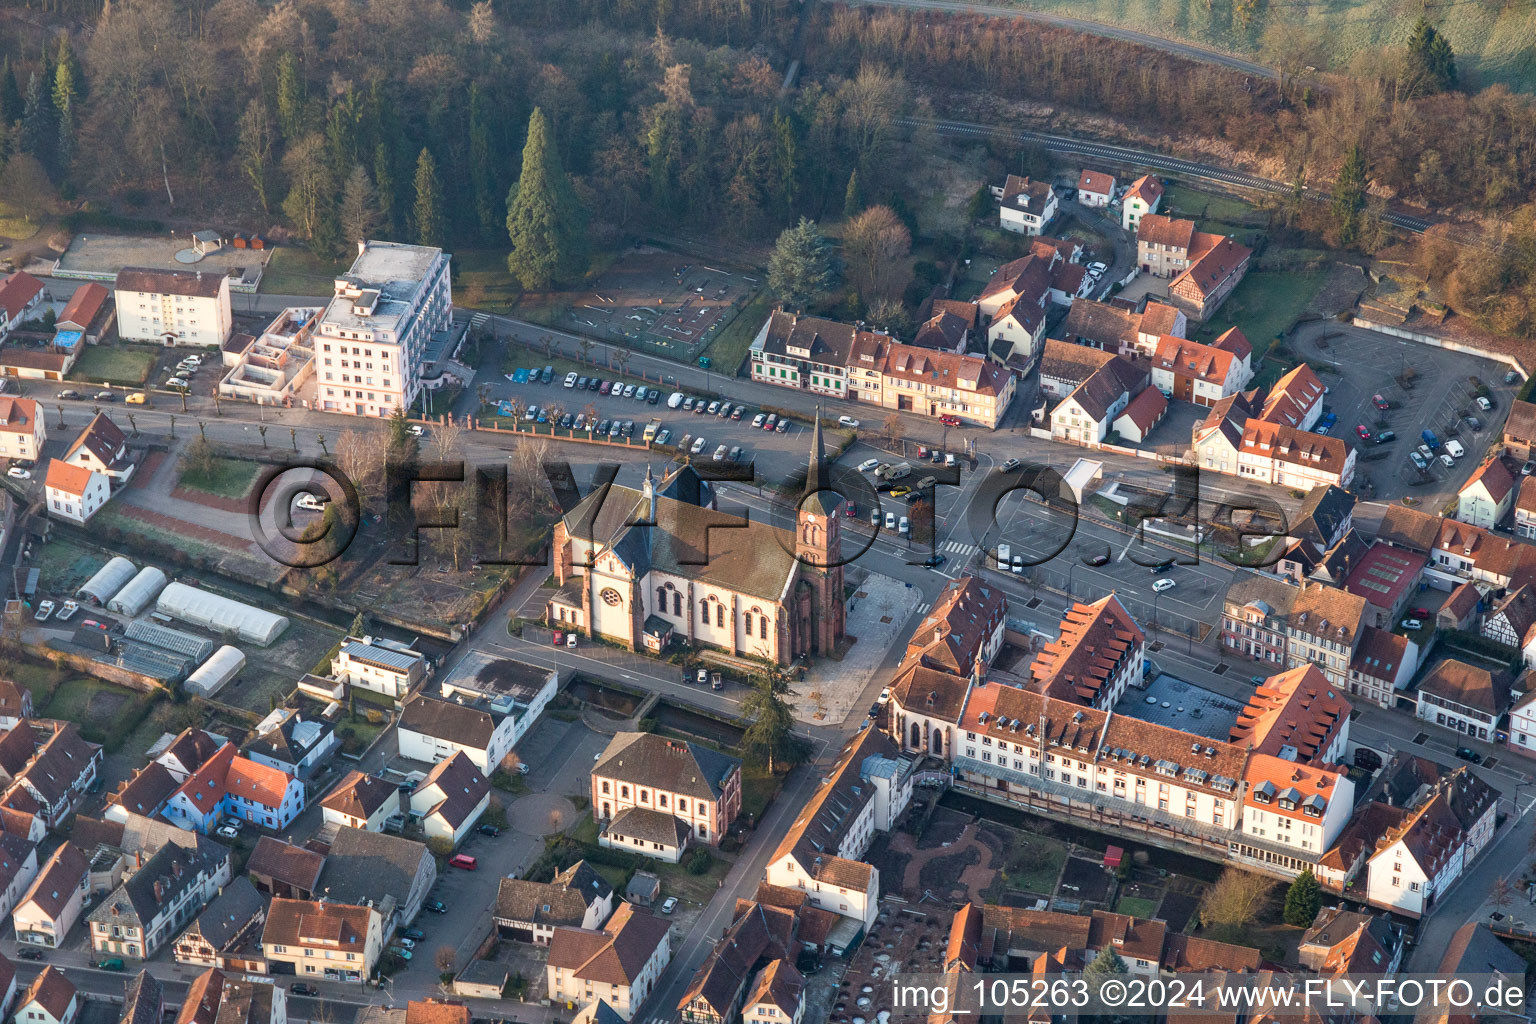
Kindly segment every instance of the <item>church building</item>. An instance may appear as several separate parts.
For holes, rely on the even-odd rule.
[[[641,489],[611,484],[594,488],[554,527],[554,572],[559,588],[545,609],[549,625],[659,653],[675,640],[787,665],[801,657],[823,656],[834,652],[845,637],[845,603],[838,509],[842,500],[831,492],[819,418],[813,433],[806,489],[797,509],[795,531],[719,511],[715,491],[689,464],[678,467],[658,482],[649,469]]]

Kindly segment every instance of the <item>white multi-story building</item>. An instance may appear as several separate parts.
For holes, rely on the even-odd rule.
[[[123,268],[116,276],[115,291],[119,336],[125,340],[150,341],[179,346],[220,346],[229,337],[232,327],[232,312],[228,277],[220,272],[188,270],[161,270],[150,268]]]
[[[47,437],[44,419],[35,400],[0,396],[0,458],[27,460],[36,460]]]
[[[331,665],[332,675],[335,679],[400,699],[425,676],[427,665],[425,656],[407,645],[381,638],[347,636],[343,641]]]
[[[51,515],[82,524],[88,521],[110,499],[110,485],[106,474],[52,458],[45,479],[45,490],[47,510]]]
[[[398,408],[409,408],[420,393],[424,351],[433,333],[450,328],[452,313],[450,257],[439,248],[380,241],[359,241],[359,254],[347,273],[334,280],[335,293],[322,315],[312,341],[318,359],[316,401],[320,410],[386,418]]]

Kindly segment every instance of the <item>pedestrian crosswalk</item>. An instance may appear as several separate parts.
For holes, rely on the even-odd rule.
[[[932,608],[932,602],[924,602],[917,607],[916,614],[924,615]]]
[[[957,557],[968,557],[976,552],[977,545],[964,543],[951,540],[943,545],[941,550],[947,554],[953,555]]]

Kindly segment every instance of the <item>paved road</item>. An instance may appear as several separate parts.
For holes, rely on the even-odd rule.
[[[1198,61],[1217,64],[1263,78],[1278,79],[1278,74],[1273,67],[1215,49],[1087,19],[1000,5],[963,2],[959,0],[851,0],[857,3],[974,14],[990,17],[1005,17],[1063,28],[1139,44]]]

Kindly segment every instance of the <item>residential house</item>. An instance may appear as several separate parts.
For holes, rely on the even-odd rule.
[[[1141,682],[1145,671],[1145,635],[1114,593],[1092,603],[1076,602],[1065,611],[1057,640],[1044,644],[1030,666],[1030,689],[1057,699],[1098,708],[1112,708],[1130,684]]]
[[[1293,668],[1314,663],[1337,689],[1348,692],[1348,672],[1359,638],[1366,611],[1366,600],[1340,589],[1304,582],[1299,587],[1257,574],[1235,580],[1224,599],[1222,644],[1248,657]]]
[[[166,803],[163,815],[179,826],[206,833],[223,818],[234,817],[273,829],[285,828],[305,806],[305,788],[302,782],[290,773],[236,754],[233,744],[226,744],[188,778]]]
[[[1198,233],[1195,221],[1147,213],[1140,218],[1137,228],[1137,259],[1141,272],[1164,278],[1172,278],[1183,272],[1192,263],[1191,250],[1208,243],[1196,243],[1195,239]]]
[[[442,680],[440,685],[443,698],[478,709],[486,709],[494,715],[509,715],[512,719],[511,745],[515,748],[553,699],[558,689],[558,676],[556,670],[504,659],[492,663],[485,671],[459,672]],[[478,750],[465,749],[465,753],[479,765]],[[488,774],[495,769],[487,752]]]
[[[52,720],[22,720],[6,734],[0,746],[6,756],[3,765],[6,785],[0,800],[0,810],[34,817],[42,829],[54,829],[74,810],[96,780],[102,760],[101,745],[84,741],[74,723]],[[30,836],[31,830],[10,822],[6,824],[7,830]]]
[[[170,270],[128,267],[116,273],[115,292],[119,334],[124,340],[157,342],[169,345],[221,346],[232,330],[232,313],[228,276],[220,271]]]
[[[1160,180],[1150,175],[1144,175],[1131,184],[1122,199],[1121,223],[1124,231],[1137,231],[1142,218],[1157,211],[1164,191]]]
[[[796,890],[784,895],[798,897],[798,901],[738,900],[734,918],[695,973],[677,1006],[679,1018],[685,1024],[725,1024],[736,1019],[743,1008],[755,977],[770,964],[796,956],[805,945],[797,932],[806,915],[805,898]],[[764,890],[774,888],[765,884],[759,885],[759,896],[765,896]],[[809,908],[810,912],[825,915],[824,911]]]
[[[1405,943],[1404,928],[1393,923],[1390,917],[1345,909],[1342,905],[1322,908],[1303,935],[1298,948],[1298,959],[1303,966],[1320,974],[1344,976],[1380,975],[1389,976],[1396,974],[1401,964]]]
[[[47,437],[45,422],[36,400],[0,395],[0,459],[36,461],[39,457]]]
[[[155,756],[154,761],[166,768],[179,783],[184,782],[210,759],[227,742],[224,738],[200,729],[186,729],[180,733],[162,750]]]
[[[1185,310],[1192,319],[1203,321],[1210,318],[1246,275],[1253,251],[1227,237],[1196,233],[1196,244],[1215,239],[1206,249],[1191,248],[1190,266],[1169,283],[1169,301]]]
[[[245,875],[235,877],[174,941],[173,952],[176,962],[244,973],[266,973],[267,965],[259,945],[266,919],[266,901]]]
[[[188,854],[182,865],[191,865],[200,872],[197,882],[204,888],[199,898],[205,904],[232,878],[232,850],[202,835],[178,828],[161,819],[130,812],[122,822],[76,814],[70,839],[89,861],[89,890],[95,896],[104,897],[116,891],[155,854],[168,845],[184,848]]]
[[[1151,359],[1150,368],[1151,383],[1170,398],[1209,407],[1221,399],[1231,397],[1244,388],[1253,375],[1246,357],[1231,349],[1217,345],[1208,345],[1169,336],[1160,339]]]
[[[1432,516],[1428,517],[1439,529],[1425,574],[1425,580],[1438,589],[1449,591],[1464,580],[1471,580],[1486,591],[1506,589],[1536,574],[1536,546],[1452,519],[1442,519]]]
[[[1042,393],[1063,400],[1096,371],[1112,361],[1117,353],[1054,339],[1046,339],[1042,349],[1039,380]],[[1133,352],[1130,364],[1135,365]]]
[[[452,324],[450,256],[437,247],[373,240],[358,240],[358,255],[348,270],[334,279],[334,291],[310,340],[324,367],[317,372],[317,401],[321,410],[381,418],[412,406],[420,396],[427,367],[427,353],[441,344],[451,352],[451,345],[442,340]],[[323,360],[335,357],[336,367]]]
[[[1406,636],[1367,624],[1363,627],[1348,669],[1348,693],[1366,698],[1384,708],[1394,708],[1397,694],[1405,692],[1418,668],[1419,646]]]
[[[668,863],[678,864],[692,837],[689,824],[671,813],[644,807],[632,806],[618,812],[613,819],[605,824],[599,836],[599,843],[602,847],[645,856]]]
[[[546,883],[513,878],[500,879],[493,917],[501,935],[516,941],[547,945],[558,927],[568,927],[589,930],[600,930],[614,910],[614,890],[606,880],[584,860],[579,860]]]
[[[333,902],[274,898],[269,908],[262,934],[261,948],[277,973],[290,970],[302,979],[360,982],[371,976],[384,946],[383,918],[377,908]]]
[[[97,344],[111,329],[116,317],[115,308],[108,289],[97,282],[88,282],[77,287],[55,322],[56,331],[77,331],[87,344]]]
[[[1502,671],[1492,671],[1447,657],[1433,666],[1420,681],[1415,717],[1479,739],[1491,740],[1511,702],[1509,679]]]
[[[1482,597],[1481,592],[1475,584],[1469,581],[1460,584],[1453,589],[1450,595],[1435,614],[1435,628],[1440,629],[1462,630],[1471,627],[1480,608]]]
[[[996,429],[1014,397],[1017,383],[1015,374],[997,363],[982,357],[934,352],[902,344],[892,344],[888,348],[883,369],[880,400],[883,408],[912,413],[931,418],[953,417],[962,423]]]
[[[623,811],[634,808],[669,814],[685,824],[693,839],[711,846],[718,845],[741,809],[741,761],[688,742],[640,732],[618,732],[594,764],[590,772],[592,806],[599,821],[615,821]]]
[[[33,717],[33,704],[31,690],[18,685],[12,680],[0,676],[0,730],[8,731],[12,729],[23,719]]]
[[[1518,461],[1526,461],[1531,459],[1536,448],[1536,403],[1515,400],[1510,402],[1510,409],[1502,431],[1502,442],[1508,454]]]
[[[66,452],[63,462],[103,474],[118,484],[126,483],[132,476],[136,464],[129,457],[126,434],[104,413],[97,413]]]
[[[1321,416],[1327,389],[1308,364],[1303,361],[1279,379],[1269,390],[1257,415],[1260,420],[1309,432]]]
[[[50,459],[45,478],[45,505],[49,515],[84,525],[107,503],[111,495],[109,479],[104,473],[69,464],[57,459]]]
[[[865,398],[865,394],[852,394],[849,386],[848,369],[856,344],[867,341],[873,350],[880,350],[887,336],[823,318],[804,316],[776,309],[760,329],[751,346],[751,375],[753,380],[830,396]],[[877,400],[879,388],[874,390]]]
[[[1513,503],[1515,495],[1515,477],[1502,459],[1494,458],[1482,464],[1458,491],[1456,518],[1461,521],[1476,526],[1490,529],[1503,520]]]
[[[386,819],[402,814],[399,787],[392,782],[353,770],[321,801],[323,821],[382,833]]]
[[[650,994],[672,957],[668,921],[628,904],[621,904],[601,931],[562,927],[555,930],[550,942],[546,972],[548,997],[584,1005],[596,999],[605,1000],[624,1020],[630,1020]]]
[[[11,918],[18,943],[59,948],[80,916],[89,885],[89,863],[78,848],[66,840],[43,866],[27,893],[13,908]]]
[[[946,310],[936,312],[918,327],[912,341],[913,346],[959,354],[965,353],[973,325],[960,315]]]
[[[399,747],[402,756],[427,763],[440,762],[455,756],[464,756],[483,773],[490,774],[499,769],[513,749],[519,719],[508,702],[504,711],[494,701],[467,700],[461,693],[451,700],[418,693],[406,702],[398,724]]]
[[[229,850],[209,842],[206,847],[195,843],[187,847],[169,841],[148,857],[136,852],[131,870],[120,886],[88,915],[92,947],[97,953],[148,960],[188,922],[192,919],[230,878]]]
[[[76,989],[60,969],[50,964],[46,966],[22,994],[18,1002],[15,1017],[16,1024],[75,1024],[82,1006]]]
[[[400,700],[425,677],[428,667],[426,656],[405,644],[371,636],[357,637],[344,637],[336,656],[331,662],[331,674],[337,680],[377,692]]]
[[[1192,431],[1192,446],[1197,458],[1197,465],[1204,469],[1227,474],[1239,474],[1239,455],[1245,428],[1258,411],[1257,392],[1244,392],[1216,402],[1203,420],[1196,424]]]
[[[1161,338],[1167,336],[1182,338],[1187,334],[1188,322],[1186,315],[1176,307],[1153,300],[1147,301],[1140,312],[1110,303],[1084,300],[1073,302],[1067,316],[1058,329],[1063,340],[1076,344],[1126,356],[1152,354]]]
[[[1147,385],[1148,374],[1144,366],[1119,356],[1113,356],[1096,369],[1050,412],[1052,438],[1086,444],[1095,444],[1105,441],[1112,424]]]
[[[1039,353],[1050,303],[1071,306],[1091,289],[1093,283],[1077,260],[1081,248],[1053,239],[1036,238],[1029,254],[999,267],[985,286],[976,304],[980,313],[988,319],[987,345],[990,358],[1021,371],[1026,370]]]
[[[1077,187],[1077,204],[1087,208],[1107,208],[1114,197],[1116,182],[1114,176],[1101,172],[1085,169],[1081,172]]]
[[[1157,387],[1147,387],[1140,392],[1111,423],[1111,428],[1122,440],[1138,444],[1145,443],[1152,432],[1165,416],[1170,406],[1168,400]]]
[[[466,838],[489,806],[490,785],[486,777],[464,753],[459,752],[437,763],[428,774],[409,795],[410,815],[420,819],[427,837],[444,839],[456,847]]]
[[[256,763],[296,777],[308,777],[338,749],[341,741],[333,723],[321,717],[305,718],[297,708],[280,707],[273,710],[256,725],[254,738],[245,745],[244,757]]]
[[[238,978],[224,977],[215,1024],[285,1024],[288,1020],[286,1003],[287,993],[281,985],[247,976]]]
[[[902,664],[917,661],[926,667],[962,675],[980,675],[993,661],[1003,644],[1008,612],[1007,599],[1003,592],[981,578],[964,576],[947,583],[909,639]]]
[[[34,317],[45,296],[45,290],[40,280],[25,271],[16,271],[0,282],[0,342],[23,322]]]
[[[1059,202],[1054,188],[1047,182],[1034,180],[1029,177],[1009,174],[1000,192],[999,226],[1004,230],[1030,235],[1040,235],[1057,213]]]
[[[1482,635],[1507,647],[1520,649],[1536,622],[1536,589],[1530,584],[1522,584],[1492,605],[1485,617],[1481,631]]]
[[[1527,476],[1521,478],[1514,506],[1514,531],[1518,536],[1528,539],[1536,539],[1536,482],[1536,476]]]
[[[415,920],[437,878],[437,862],[424,843],[398,836],[339,825],[331,841],[313,891],[318,897],[350,904],[372,906],[381,914],[386,934]]]
[[[804,978],[792,964],[783,959],[776,959],[760,971],[742,1006],[742,1024],[801,1024],[805,1010],[804,993]]]
[[[766,881],[771,885],[803,890],[810,905],[862,923],[865,930],[874,923],[879,901],[879,869],[862,860],[876,831],[889,831],[911,800],[915,762],[900,754],[895,741],[868,726],[846,744],[836,764],[810,798],[775,851],[766,869]]]
[[[1316,487],[1309,491],[1290,526],[1288,537],[1312,542],[1320,551],[1326,551],[1338,544],[1353,528],[1353,512],[1356,502],[1355,496],[1343,488],[1331,484]]]
[[[1509,710],[1508,735],[1505,745],[1511,750],[1529,757],[1536,758],[1536,686],[1532,685],[1532,680],[1528,676],[1522,680],[1527,689],[1512,704]]]
[[[1377,534],[1378,542],[1429,555],[1435,547],[1441,531],[1442,523],[1441,517],[1398,505],[1390,505],[1384,512]]]
[[[131,814],[151,816],[158,815],[171,797],[182,785],[162,764],[152,761],[143,768],[136,771],[131,779],[123,783],[117,791],[109,797],[103,815],[109,821],[126,822]]]
[[[1308,491],[1319,485],[1334,485],[1347,489],[1353,480],[1357,451],[1340,438],[1321,435],[1263,421],[1249,420],[1242,431],[1237,454],[1236,475],[1259,482]]]

